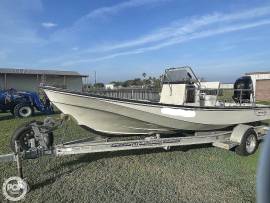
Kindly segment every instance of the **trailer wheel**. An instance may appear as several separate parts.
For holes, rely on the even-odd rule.
[[[252,128],[249,128],[245,133],[242,138],[240,145],[235,148],[235,152],[239,155],[244,156],[248,156],[255,153],[258,147],[258,142],[257,135],[256,131]]]
[[[29,104],[25,103],[21,103],[17,104],[14,108],[13,113],[14,111],[14,116],[17,117],[25,118],[28,117],[32,116],[33,112],[33,109]]]
[[[20,150],[24,150],[26,151],[30,149],[31,147],[31,139],[33,139],[36,147],[39,146],[39,142],[35,139],[34,132],[29,122],[28,124],[19,127],[15,130],[11,138],[10,145],[11,148],[14,153],[15,151],[15,142],[18,141],[19,141],[20,146]],[[45,145],[46,143],[47,147],[51,147],[53,144],[54,139],[53,134],[51,131],[47,136],[44,137]],[[38,125],[42,125],[44,123],[39,121],[37,123]]]

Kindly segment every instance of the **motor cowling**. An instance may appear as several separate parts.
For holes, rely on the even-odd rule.
[[[253,85],[252,80],[250,76],[244,76],[237,79],[234,84],[234,89],[233,100],[237,103],[250,103],[251,101],[251,96],[253,93]]]

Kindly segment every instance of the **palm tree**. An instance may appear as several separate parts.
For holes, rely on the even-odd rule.
[[[145,72],[143,74],[142,72],[143,79],[144,77],[143,83],[144,88],[145,86],[145,79],[147,74]]]
[[[142,73],[143,78],[145,79],[145,78],[147,74],[145,73],[146,72]]]

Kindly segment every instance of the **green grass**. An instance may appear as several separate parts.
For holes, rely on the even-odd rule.
[[[234,93],[232,89],[223,89],[222,92],[222,94],[218,96],[218,99],[216,100],[220,101],[233,102],[232,95],[233,97],[233,93]]]
[[[266,105],[270,105],[270,101],[257,101],[257,103]]]
[[[25,202],[141,202],[255,202],[256,198],[255,192],[256,172],[259,152],[249,157],[240,157],[233,152],[207,146],[199,146],[201,147],[177,148],[167,152],[159,149],[108,153],[100,153],[89,155],[78,155],[63,157],[44,157],[34,160],[23,161],[24,173],[31,186],[31,191],[27,196]],[[0,117],[0,126],[1,130],[0,139],[0,154],[10,152],[9,146],[9,139],[12,132],[16,127],[28,120],[34,119],[13,119],[3,114]],[[69,140],[93,135],[80,128],[73,123],[70,123],[70,127],[66,134],[65,140]],[[15,163],[0,163],[0,184],[2,184],[5,178],[16,175],[16,170]],[[60,136],[62,131],[58,130],[55,134],[57,142],[61,141]],[[35,119],[41,120],[45,116],[37,116]],[[4,202],[2,194],[0,196],[0,202]]]

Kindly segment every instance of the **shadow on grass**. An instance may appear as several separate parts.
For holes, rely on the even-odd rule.
[[[165,149],[157,148],[155,149],[146,149],[128,150],[109,152],[102,152],[98,153],[90,154],[79,155],[78,158],[75,159],[70,161],[64,162],[65,163],[61,164],[61,167],[69,167],[73,165],[77,165],[77,164],[94,162],[99,160],[100,159],[108,159],[116,157],[125,157],[135,155],[143,155],[159,153],[163,152],[166,153]],[[195,146],[189,146],[179,147],[175,147],[168,151],[187,151],[192,149],[203,148],[207,148],[212,146],[210,145],[203,145],[197,146],[199,145]]]
[[[129,150],[121,151],[107,152],[91,154],[87,154],[79,156],[77,159],[63,163],[62,166],[65,167],[69,167],[72,165],[81,163],[90,162],[96,161],[100,159],[109,159],[115,157],[123,157],[135,155],[145,155],[149,154],[162,153],[160,152],[166,153],[166,150],[165,150],[161,148],[157,148],[153,149],[145,149]],[[170,150],[167,151],[179,151],[186,152],[190,150],[204,148],[209,148],[213,146],[210,144],[199,144],[201,145],[196,145],[184,146],[174,147]]]
[[[31,184],[31,188],[30,186],[31,191],[33,191],[44,187],[52,184],[58,179],[62,177],[62,176],[72,172],[80,168],[80,166],[73,168],[72,168],[66,171],[65,171],[58,173],[56,172],[61,169],[55,170],[55,171],[57,174],[58,175],[54,175],[40,182],[35,184]]]
[[[55,182],[58,177],[57,175],[56,177],[52,177],[45,180],[36,184],[31,185],[33,184],[31,184],[30,191],[32,191],[42,188],[51,184]]]

